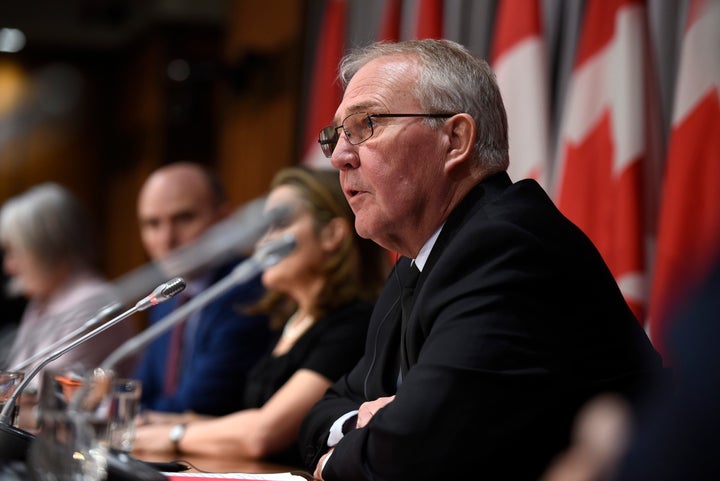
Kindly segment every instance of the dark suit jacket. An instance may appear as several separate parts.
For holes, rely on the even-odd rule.
[[[148,345],[136,369],[135,376],[142,381],[142,404],[147,409],[171,412],[183,412],[189,410],[202,414],[215,415],[228,414],[242,407],[246,374],[266,351],[270,337],[267,318],[263,316],[245,314],[243,309],[258,299],[264,291],[258,278],[249,283],[235,287],[204,307],[201,311],[194,342],[193,357],[181,372],[177,389],[173,395],[167,396],[163,393],[166,374],[171,331],[167,332]],[[150,313],[151,322],[157,322],[166,316],[177,305],[176,300],[153,307]],[[211,283],[217,282],[231,271],[238,262],[217,269],[213,274]]]
[[[535,181],[512,183],[505,173],[492,176],[475,187],[449,217],[420,276],[405,334],[402,359],[403,383],[396,387],[400,322],[399,296],[408,259],[401,259],[391,275],[372,315],[364,357],[350,373],[336,383],[306,417],[300,438],[306,461],[311,467],[326,449],[327,431],[334,421],[365,401],[396,394],[396,400],[376,414],[366,428],[349,431],[335,449],[323,472],[325,480],[405,480],[444,479],[468,475],[475,479],[536,479],[554,455],[567,444],[571,424],[578,407],[594,394],[610,390],[636,395],[645,380],[661,370],[660,358],[626,304],[612,276],[594,246],[583,233],[562,216]]]

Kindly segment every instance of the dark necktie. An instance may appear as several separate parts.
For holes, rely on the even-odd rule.
[[[407,327],[408,318],[413,305],[415,287],[420,274],[419,270],[414,263],[409,265],[403,278],[403,284],[401,294],[401,310],[402,314],[400,350],[400,368],[398,376],[398,385],[401,384],[403,375],[403,367],[407,362],[407,358],[405,346],[406,344],[405,340]]]
[[[408,268],[404,277],[401,297],[402,319],[403,333],[405,330],[407,320],[413,304],[414,294],[415,287],[420,274],[420,272],[413,262]]]

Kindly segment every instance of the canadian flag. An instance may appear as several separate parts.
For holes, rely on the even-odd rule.
[[[431,38],[438,39],[443,37],[443,0],[418,0],[417,18],[414,38],[419,39]]]
[[[720,175],[720,0],[693,0],[690,4],[687,24],[683,39],[672,116],[672,126],[664,179],[650,309],[650,336],[660,352],[667,356],[667,341],[673,313],[720,259]]]
[[[402,0],[386,0],[379,33],[379,40],[394,41],[398,41],[400,38],[400,32],[402,12]]]
[[[339,63],[344,53],[345,45],[346,0],[328,0],[325,10],[316,50],[306,117],[303,154],[303,164],[310,166],[322,168],[330,168],[330,162],[323,154],[317,141],[319,132],[323,127],[331,124],[336,110],[342,99],[342,89],[337,77]]]
[[[501,0],[497,8],[494,37],[491,54],[491,64],[496,75],[506,109],[508,120],[510,144],[509,148],[510,162],[508,173],[513,180],[533,178],[546,188],[549,159],[549,108],[548,104],[550,95],[547,65],[547,54],[542,25],[539,0]]]
[[[644,320],[646,289],[643,189],[643,167],[647,154],[648,124],[645,117],[646,108],[647,32],[645,5],[641,0],[588,0],[581,29],[579,46],[564,107],[558,147],[558,159],[554,189],[555,200],[560,209],[590,237],[608,264],[626,300],[639,320]]]

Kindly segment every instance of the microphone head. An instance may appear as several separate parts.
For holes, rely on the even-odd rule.
[[[160,294],[162,296],[169,298],[173,297],[183,291],[186,287],[186,281],[181,277],[175,277],[161,286],[162,288]]]
[[[253,257],[263,269],[273,266],[295,249],[297,243],[294,234],[285,234],[270,241],[264,243],[257,247],[253,256]]]
[[[150,294],[136,303],[135,310],[142,311],[150,307],[164,302],[168,300],[183,291],[186,287],[186,283],[184,279],[180,277],[176,277],[156,287],[151,294]]]

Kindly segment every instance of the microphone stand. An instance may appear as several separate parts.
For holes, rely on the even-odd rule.
[[[101,364],[100,369],[105,371],[110,370],[121,360],[145,347],[149,343],[197,310],[214,300],[234,286],[248,281],[267,268],[277,263],[294,249],[296,245],[295,237],[291,234],[287,234],[259,246],[251,257],[242,262],[226,276],[136,336],[128,340],[109,355]]]
[[[88,332],[107,319],[118,314],[123,306],[120,302],[116,302],[107,305],[97,312],[95,316],[73,331],[44,349],[10,369],[10,371],[23,371],[39,360],[49,355],[59,348],[78,336],[84,332]]]
[[[146,309],[151,306],[169,299],[185,288],[185,281],[180,278],[176,278],[160,286],[150,295],[140,301],[133,307],[124,312],[97,328],[79,337],[67,345],[57,350],[35,366],[31,372],[24,379],[6,402],[0,414],[0,459],[23,459],[27,451],[28,444],[35,437],[26,431],[15,427],[10,423],[10,417],[18,397],[33,378],[48,364],[82,343],[106,330],[135,313]]]

